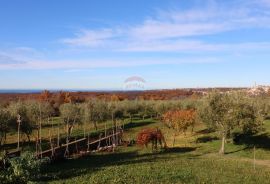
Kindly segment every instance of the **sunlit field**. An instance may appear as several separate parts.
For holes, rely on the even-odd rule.
[[[115,153],[104,153],[94,154],[87,157],[76,160],[71,160],[46,167],[42,181],[52,183],[113,183],[213,183],[267,183],[269,179],[270,167],[268,149],[266,140],[261,140],[266,145],[257,145],[255,167],[253,159],[254,154],[252,145],[236,145],[228,142],[225,156],[221,156],[217,154],[220,144],[220,140],[217,140],[215,133],[203,133],[206,128],[202,125],[197,125],[193,133],[189,132],[185,136],[181,135],[176,137],[175,147],[171,148],[173,132],[156,120],[148,119],[146,120],[135,120],[136,127],[125,131],[125,139],[136,139],[136,134],[141,128],[152,127],[162,127],[162,130],[165,134],[166,140],[169,147],[167,150],[160,150],[153,153],[151,149],[142,148],[135,145],[130,147],[119,147]],[[269,121],[265,121],[265,133],[270,133]]]

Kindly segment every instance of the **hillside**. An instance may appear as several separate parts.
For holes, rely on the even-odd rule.
[[[167,143],[169,147],[167,150],[161,150],[156,152],[152,152],[149,145],[149,149],[143,149],[135,145],[128,147],[119,147],[115,153],[99,153],[90,155],[90,156],[74,160],[70,160],[52,165],[48,166],[44,171],[43,182],[54,183],[241,183],[268,183],[270,176],[270,158],[268,152],[270,148],[268,143],[270,130],[270,121],[265,121],[265,132],[255,136],[249,140],[238,145],[228,142],[225,155],[221,156],[217,154],[220,143],[216,134],[207,132],[204,126],[200,124],[196,126],[194,133],[188,132],[186,136],[182,135],[177,136],[176,140],[176,144],[174,148],[170,148],[172,145],[172,138],[173,132],[165,127],[160,122],[150,119],[145,120],[136,120],[132,129],[125,131],[125,139],[135,139],[139,130],[148,127],[160,127],[165,135]],[[253,142],[256,147],[256,159],[254,168],[253,155]]]

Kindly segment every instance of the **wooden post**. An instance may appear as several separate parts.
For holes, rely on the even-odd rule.
[[[104,134],[105,132],[105,137],[107,137],[107,121],[105,121],[105,129]],[[106,145],[107,147],[108,145],[108,139],[105,139]]]
[[[36,155],[38,156],[39,155],[38,146],[38,138],[37,137],[35,138],[36,144]]]
[[[114,153],[115,145],[115,136],[114,132],[115,132],[113,128],[112,142],[112,146],[113,150]]]
[[[67,123],[66,127],[67,131],[66,129],[67,133],[66,140],[66,148],[64,156],[67,157],[69,156],[69,128]]]
[[[51,159],[54,155],[54,148],[52,143],[51,132],[49,129],[49,136],[50,146],[52,151],[51,155]]]
[[[106,126],[107,122],[105,120],[105,138],[107,135],[107,127]]]
[[[18,131],[17,144],[17,148],[19,151],[20,145],[20,131],[21,121],[21,117],[18,113],[17,117]]]
[[[99,143],[97,149],[98,151],[100,149],[101,141],[102,134],[100,134],[99,137]]]
[[[42,128],[41,123],[41,105],[39,102],[39,150],[42,154],[42,146],[41,131]],[[42,155],[41,153],[41,157],[42,159]]]
[[[79,153],[78,149],[77,140],[75,136],[75,143],[76,153],[78,154]]]
[[[88,153],[90,144],[88,143],[90,143],[89,140],[89,132],[88,134],[87,147],[87,151]]]
[[[86,133],[85,124],[84,125],[84,139],[86,137]]]
[[[58,133],[57,140],[57,147],[61,146],[60,145],[60,135],[59,128],[58,126],[57,135]]]
[[[253,150],[254,152],[254,162],[253,160],[254,164],[253,162],[254,165],[253,166],[255,171],[256,160],[255,155],[255,150],[256,152],[255,148],[256,150],[255,145]]]
[[[115,139],[116,137],[115,143],[116,141],[116,145],[117,147],[119,143],[118,136],[117,134],[116,136]],[[119,129],[118,126],[118,122],[116,120],[116,132],[114,133],[118,133]]]

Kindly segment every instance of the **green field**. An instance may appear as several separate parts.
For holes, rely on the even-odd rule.
[[[127,140],[135,139],[138,131],[147,127],[160,127],[165,135],[169,149],[165,150],[161,150],[153,153],[150,149],[144,149],[140,148],[135,145],[130,147],[119,147],[115,153],[98,153],[82,158],[67,161],[50,165],[43,170],[42,177],[39,182],[48,183],[241,183],[270,183],[270,158],[269,145],[270,121],[266,121],[264,126],[265,130],[259,134],[249,138],[244,142],[238,145],[233,144],[230,139],[226,145],[226,153],[223,157],[217,154],[220,144],[216,133],[208,133],[203,125],[197,125],[193,133],[189,132],[185,135],[177,135],[175,147],[172,149],[173,132],[165,127],[162,123],[149,119],[145,120],[137,120],[133,123],[128,125],[124,137]],[[256,161],[253,160],[254,154],[254,146],[256,147],[255,154]]]

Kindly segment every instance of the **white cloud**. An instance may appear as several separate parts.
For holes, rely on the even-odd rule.
[[[193,40],[185,41],[187,40],[174,40],[170,41],[157,41],[141,43],[135,43],[137,42],[131,44],[127,47],[122,49],[121,51],[134,51],[141,52],[139,51],[158,52],[199,52],[209,52],[216,51],[225,52],[230,51],[251,52],[268,52],[270,49],[270,42],[249,42],[233,44],[214,44]]]
[[[216,52],[230,52],[230,54],[238,53],[238,55],[244,55],[251,52],[263,52],[267,53],[270,49],[270,44],[269,40],[262,42],[251,42],[235,43],[213,43],[201,40],[204,35],[211,35],[228,31],[239,30],[245,28],[255,28],[260,27],[269,28],[270,22],[269,11],[258,9],[260,7],[252,8],[252,4],[247,3],[243,4],[239,3],[244,1],[239,0],[237,5],[232,7],[220,6],[216,4],[189,10],[177,10],[159,11],[155,17],[149,17],[140,23],[135,25],[131,25],[102,28],[98,30],[92,29],[83,29],[75,33],[73,37],[61,39],[61,42],[79,50],[97,50],[101,51],[105,50],[109,50],[121,52],[186,52],[203,53],[207,52],[212,53],[214,57]],[[44,53],[28,47],[18,47],[10,50],[0,52],[0,69],[65,69],[72,72],[87,68],[124,67],[171,64],[192,63],[200,63],[219,62],[223,60],[212,57],[199,58],[189,57],[177,59],[168,59],[139,57],[139,59],[102,59],[103,55],[97,59],[83,59],[71,60],[47,59]],[[267,4],[270,0],[258,0],[258,2]],[[61,52],[58,49],[50,55],[57,55],[55,52]],[[63,57],[66,54],[58,54]],[[69,51],[70,47],[64,50]]]
[[[0,53],[0,66],[3,65],[13,66],[16,65],[21,65],[26,63],[25,61],[11,57],[7,55],[4,55]]]
[[[212,50],[217,50],[215,45],[200,41],[200,36],[209,35],[246,28],[260,28],[258,27],[270,28],[270,17],[267,11],[258,11],[258,9],[254,9],[250,4],[240,3],[236,7],[217,6],[208,6],[205,8],[186,10],[179,10],[161,11],[154,17],[148,18],[140,24],[114,28],[114,27],[98,30],[84,30],[76,34],[75,37],[62,39],[61,41],[67,45],[85,47],[92,49],[104,49],[116,51],[169,51],[195,50],[199,51]],[[269,1],[265,0],[260,0],[263,1]]]
[[[176,65],[186,63],[210,63],[225,62],[225,60],[217,57],[215,55],[212,57],[207,56],[195,57],[190,56],[176,57],[162,58],[156,57],[152,57],[126,58],[117,59],[115,58],[110,59],[101,57],[97,59],[52,59],[52,60],[36,58],[22,55],[18,56],[17,54],[13,55],[9,53],[0,52],[0,70],[6,70],[29,69],[33,70],[60,69],[64,69],[70,72],[77,72],[85,69],[100,68],[110,68],[133,67],[143,66],[166,65]],[[270,42],[262,42],[258,43],[250,42],[235,44],[208,44],[203,42],[193,41],[178,41],[170,42],[163,44],[155,42],[151,42],[145,43],[145,47],[143,47],[139,44],[129,45],[126,49],[122,49],[121,52],[142,51],[170,51],[193,52],[197,50],[204,51],[222,51],[229,52],[231,55],[237,53],[235,57],[244,56],[253,52],[257,54],[262,53],[268,53],[270,49]]]
[[[52,69],[67,69],[67,71],[80,71],[80,69],[103,68],[127,67],[148,66],[155,65],[159,65],[176,64],[174,65],[185,63],[207,63],[220,62],[221,60],[214,58],[209,57],[203,58],[187,57],[189,58],[178,58],[164,59],[152,58],[130,59],[99,59],[95,60],[91,59],[77,60],[36,60],[30,59],[22,63],[18,62],[13,62],[17,60],[15,60],[11,57],[9,57],[9,60],[4,63],[0,61],[0,70],[11,70],[32,69],[36,70],[43,69],[41,70]]]
[[[104,43],[105,42],[112,39],[118,35],[119,34],[117,30],[107,29],[103,29],[101,30],[96,31],[92,30],[82,30],[77,33],[75,38],[70,38],[62,39],[61,41],[64,43],[72,45],[81,46],[98,47],[103,45]]]

